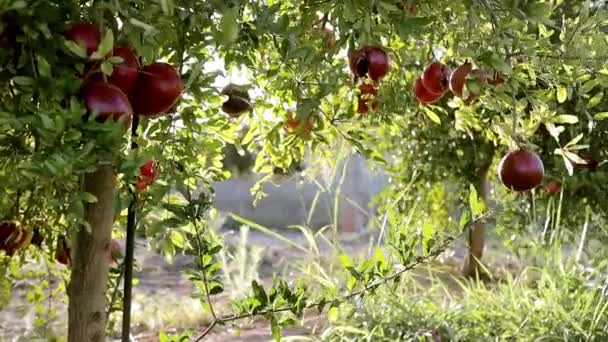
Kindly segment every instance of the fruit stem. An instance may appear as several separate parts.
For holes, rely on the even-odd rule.
[[[134,260],[136,215],[137,195],[132,189],[132,187],[128,187],[132,197],[128,209],[126,243],[126,249],[124,265],[124,282],[123,305],[122,342],[130,342],[130,331],[131,311],[132,291],[133,269]],[[138,148],[136,140],[137,134],[137,129],[139,121],[139,115],[134,115],[131,130],[131,150],[134,150]]]

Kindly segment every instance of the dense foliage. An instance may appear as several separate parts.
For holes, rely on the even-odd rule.
[[[222,247],[220,241],[205,228],[213,200],[208,183],[230,176],[221,163],[226,145],[258,151],[253,169],[270,179],[274,171],[301,161],[308,148],[329,155],[334,142],[345,140],[358,152],[386,168],[393,178],[380,206],[390,217],[390,254],[379,250],[373,259],[356,264],[344,256],[343,265],[352,275],[348,284],[335,285],[312,300],[304,284],[277,279],[271,290],[252,283],[252,296],[235,304],[235,315],[222,316],[214,311],[214,325],[251,315],[263,315],[271,321],[275,335],[307,308],[333,306],[398,277],[406,269],[440,253],[445,240],[467,227],[469,214],[459,223],[437,227],[449,220],[444,207],[426,202],[435,224],[407,215],[420,193],[410,189],[431,189],[425,199],[467,199],[474,219],[484,218],[484,206],[475,196],[481,169],[490,167],[510,148],[531,144],[544,161],[547,179],[560,180],[570,217],[578,217],[587,204],[599,215],[606,215],[607,148],[608,102],[605,97],[608,74],[606,67],[608,13],[603,2],[519,0],[515,1],[414,1],[410,0],[280,1],[231,1],[143,0],[118,1],[0,0],[0,220],[17,221],[36,243],[12,259],[5,255],[0,272],[11,280],[18,267],[35,259],[52,261],[80,229],[93,229],[85,219],[87,206],[99,200],[81,189],[84,176],[109,163],[119,178],[115,198],[114,235],[123,236],[133,192],[137,200],[138,232],[167,255],[184,252],[197,255],[197,265],[190,275],[200,291],[200,298],[212,311],[211,298],[223,290],[222,274],[215,257]],[[109,77],[123,60],[106,57],[117,46],[126,46],[135,50],[142,66],[157,62],[168,62],[184,80],[180,100],[160,117],[149,117],[145,106],[163,100],[154,95],[135,105],[134,136],[126,132],[124,120],[100,122],[92,117],[82,86],[95,66]],[[422,105],[416,99],[411,88],[428,64],[438,59],[453,69],[469,61],[492,83],[473,79],[466,83],[465,92],[478,95],[470,102],[448,93],[434,104]],[[362,46],[382,46],[392,60],[390,71],[373,85],[355,83],[348,57]],[[101,29],[99,49],[87,51],[63,34],[71,22],[89,22]],[[138,187],[139,168],[151,159],[160,165],[154,181]],[[236,100],[223,86],[242,80]],[[458,184],[458,191],[447,191],[437,184],[444,181]],[[515,199],[516,195],[498,187],[496,192]],[[227,108],[224,101],[232,99],[241,107]],[[144,68],[141,78],[150,76],[152,70]],[[406,268],[392,269],[393,261]]]

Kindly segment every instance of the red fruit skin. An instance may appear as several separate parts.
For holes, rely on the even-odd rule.
[[[140,72],[136,85],[133,89],[130,97],[135,113],[151,117],[159,116],[171,109],[183,91],[183,83],[181,78],[177,71],[172,65],[165,63],[153,63],[143,67]]]
[[[93,81],[86,84],[83,90],[83,99],[87,110],[91,113],[97,113],[96,121],[104,122],[110,118],[116,121],[124,115],[126,128],[130,126],[133,113],[131,105],[127,96],[118,87],[102,81]]]
[[[554,194],[559,192],[561,188],[561,183],[557,181],[553,180],[554,181],[551,181],[545,185],[545,190],[550,194]]]
[[[536,153],[526,150],[516,150],[508,153],[500,162],[498,169],[498,174],[503,184],[509,189],[521,192],[529,190],[534,188],[541,184],[544,176],[544,166],[542,161]]]
[[[159,169],[158,163],[154,161],[148,161],[140,167],[140,175],[137,180],[136,187],[138,191],[142,191],[146,189],[150,185],[152,184],[156,177]]]
[[[156,165],[155,161],[149,161],[145,163],[140,167],[140,173],[143,177],[151,179],[154,179],[156,176],[155,171]]]
[[[437,102],[442,98],[443,94],[435,94],[430,92],[423,86],[421,77],[418,77],[414,83],[413,87],[413,91],[414,95],[419,102],[423,104],[431,104]]]
[[[381,80],[389,72],[391,67],[390,63],[391,63],[390,57],[385,50],[379,47],[373,47],[368,50],[367,54],[368,64],[368,72],[371,79],[377,82]]]
[[[369,110],[369,105],[371,102],[372,111],[376,111],[379,107],[379,103],[376,98],[378,89],[370,84],[363,84],[359,86],[360,93],[358,101],[358,105],[357,112],[360,113],[367,113]]]
[[[352,53],[349,64],[351,70],[355,75],[355,79],[368,75],[373,80],[376,82],[380,81],[383,77],[387,75],[391,67],[390,63],[391,63],[390,57],[386,51],[382,47],[374,46],[365,46]]]
[[[142,192],[142,191],[146,190],[149,185],[149,183],[147,180],[140,176],[141,177],[138,177],[136,184],[136,188],[138,192]]]
[[[450,69],[445,65],[439,62],[433,62],[427,66],[423,73],[421,78],[423,86],[431,93],[437,95],[442,95],[448,90],[449,86]]]
[[[464,87],[467,77],[472,71],[473,67],[471,63],[465,63],[454,70],[451,75],[449,81],[451,91],[458,97],[462,98],[463,91]]]
[[[73,41],[80,45],[84,47],[88,56],[89,56],[96,51],[100,43],[101,38],[101,34],[97,26],[93,24],[84,22],[77,22],[70,24],[64,33],[64,37],[69,40]]]
[[[125,94],[129,94],[135,85],[139,75],[139,69],[140,65],[136,54],[133,49],[122,47],[118,47],[113,50],[113,56],[122,57],[123,62],[115,65],[111,76],[109,76],[108,81],[122,90]]]

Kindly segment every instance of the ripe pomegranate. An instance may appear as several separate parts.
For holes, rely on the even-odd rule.
[[[308,137],[312,131],[314,126],[313,124],[313,120],[311,116],[309,116],[306,124],[304,127],[300,127],[301,125],[301,121],[299,118],[295,117],[290,114],[290,117],[286,120],[285,125],[285,129],[288,134],[297,134],[303,137]]]
[[[222,89],[222,94],[230,97],[222,104],[222,110],[230,116],[235,118],[248,111],[252,109],[249,96],[246,90],[241,89],[236,85],[231,84]]]
[[[430,104],[434,103],[438,101],[442,98],[443,94],[435,94],[427,90],[423,85],[421,77],[418,77],[415,81],[413,87],[413,91],[414,95],[418,101],[424,104]]]
[[[391,67],[390,63],[391,63],[390,57],[386,51],[382,47],[374,46],[365,46],[353,52],[350,59],[350,69],[355,75],[355,79],[362,77],[369,76],[374,81],[380,81],[389,72]]]
[[[159,165],[154,161],[149,161],[145,163],[140,167],[140,175],[137,180],[136,187],[138,191],[142,191],[146,189],[150,185],[151,185],[156,178],[159,170]]]
[[[88,112],[97,114],[96,119],[101,122],[105,122],[109,117],[116,121],[124,116],[126,128],[130,126],[133,113],[131,105],[127,96],[118,87],[102,81],[93,81],[86,84],[83,90],[83,99]]]
[[[64,37],[69,40],[73,41],[78,44],[85,48],[87,55],[89,56],[96,51],[100,43],[101,38],[101,34],[97,26],[93,24],[85,22],[73,22],[64,32]]]
[[[26,247],[30,242],[32,236],[30,232],[22,228],[20,224],[14,221],[7,222],[0,222],[0,251],[4,251],[7,256],[12,256],[18,251]]]
[[[557,181],[553,180],[544,185],[546,191],[550,194],[554,194],[559,192],[561,188],[561,183]]]
[[[463,90],[468,76],[471,72],[473,68],[472,64],[467,62],[463,64],[454,70],[451,75],[449,79],[450,88],[453,93],[458,97],[462,97]]]
[[[438,96],[438,94],[442,95],[448,90],[449,86],[450,69],[444,64],[439,62],[433,62],[426,67],[423,73],[421,78],[422,84],[427,91]]]
[[[371,104],[372,111],[376,111],[379,107],[379,103],[376,98],[378,89],[371,84],[366,83],[359,86],[360,93],[359,95],[357,111],[359,113],[367,113]]]
[[[119,47],[113,49],[113,56],[121,57],[124,61],[122,63],[114,65],[113,71],[111,75],[108,79],[109,83],[113,84],[122,90],[125,94],[129,94],[135,85],[139,75],[139,63],[138,58],[134,50],[126,47]]]
[[[135,113],[146,116],[155,117],[163,114],[173,107],[183,90],[183,83],[181,78],[176,69],[171,64],[157,62],[145,66],[141,69],[139,77],[133,90],[130,97]]]
[[[544,175],[544,167],[542,161],[537,154],[531,151],[523,149],[519,149],[508,153],[500,162],[498,169],[499,176],[503,184],[510,189],[517,191],[526,191],[534,188],[542,182]]]

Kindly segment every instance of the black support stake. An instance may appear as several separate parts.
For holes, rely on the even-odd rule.
[[[130,342],[131,303],[132,301],[132,286],[135,244],[136,217],[137,195],[130,186],[130,191],[132,196],[128,209],[126,243],[126,249],[124,265],[124,278],[123,301],[122,342]],[[137,136],[137,129],[139,122],[139,116],[134,114],[131,130],[131,150],[136,150],[138,146],[135,140]]]

